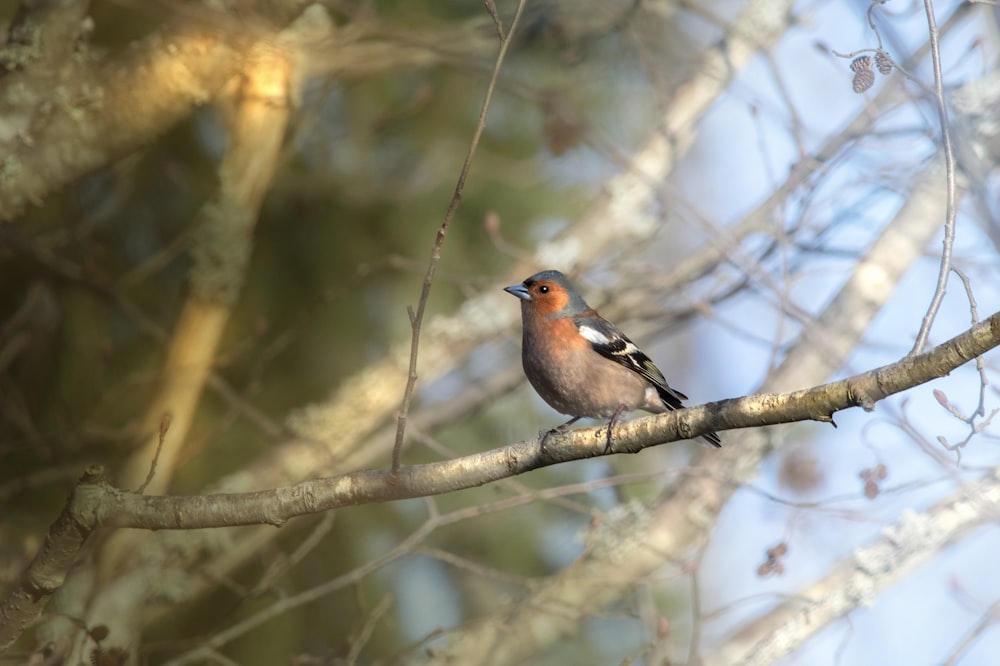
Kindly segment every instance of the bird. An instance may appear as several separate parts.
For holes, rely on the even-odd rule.
[[[549,431],[542,439],[542,448],[548,436],[555,432],[561,432],[581,418],[608,419],[606,454],[612,450],[611,430],[622,413],[638,410],[661,413],[682,408],[686,395],[668,385],[661,371],[618,327],[589,306],[563,273],[557,270],[544,270],[529,277],[520,284],[505,287],[504,291],[520,299],[522,319],[522,367],[529,382],[546,403],[558,412],[572,417],[569,421]],[[702,436],[713,447],[721,447],[720,437],[714,432]]]

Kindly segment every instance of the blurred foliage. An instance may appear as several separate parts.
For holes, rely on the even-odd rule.
[[[141,438],[135,426],[153,392],[166,340],[183,301],[195,213],[214,191],[225,135],[214,109],[206,107],[141,151],[72,185],[29,211],[18,224],[0,228],[0,329],[0,491],[5,520],[0,555],[6,580],[17,573],[83,467],[97,462],[112,468]],[[447,208],[481,104],[492,56],[451,66],[393,70],[359,81],[309,80],[255,233],[253,257],[242,298],[229,324],[216,370],[260,411],[280,423],[290,409],[319,398],[384,353],[390,342],[409,335],[406,306],[416,302],[433,238]],[[498,91],[457,218],[449,233],[429,312],[451,311],[469,293],[491,283],[514,263],[510,251],[496,247],[483,224],[498,215],[501,235],[515,247],[529,248],[585,209],[595,193],[587,187],[614,168],[590,141],[597,136],[623,154],[643,138],[655,103],[633,41],[620,22],[631,3],[599,4],[584,27],[567,21],[584,14],[559,3],[534,3]],[[587,514],[545,504],[486,516],[492,526],[470,544],[460,522],[435,534],[429,544],[479,561],[503,561],[504,570],[528,577],[549,571],[577,547],[573,530],[587,525]],[[267,641],[251,633],[233,653],[251,663],[274,663],[298,648],[323,653],[329,636],[351,635],[383,595],[399,592],[394,578],[407,568],[400,563],[267,626]],[[280,583],[280,589],[306,587],[379,554],[426,518],[421,502],[338,512],[330,536]],[[207,391],[175,485],[178,492],[196,492],[270,446],[267,437]],[[170,4],[98,2],[93,5],[91,49],[112,58],[170,18]],[[483,16],[479,4],[383,2],[370,7],[387,26],[416,33]],[[186,619],[173,618],[150,642],[203,633],[204,618],[251,612],[273,598],[246,599],[224,590]],[[505,586],[432,562],[431,567],[454,581],[461,605],[485,612]],[[281,552],[292,550],[314,518],[303,519],[237,577],[248,587]],[[477,421],[441,434],[447,443],[500,442],[506,434]],[[439,510],[486,503],[508,493],[490,487],[438,499]],[[551,470],[520,482],[537,488],[576,478],[577,471]],[[568,525],[552,556],[545,553],[546,532],[553,521]],[[373,646],[382,632],[407,632],[392,622],[378,626]],[[0,15],[9,20],[17,3],[4,2]]]

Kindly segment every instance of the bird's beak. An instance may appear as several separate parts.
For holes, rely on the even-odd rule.
[[[531,301],[531,295],[527,288],[522,283],[517,285],[512,285],[504,288],[504,291],[523,300],[527,301]]]

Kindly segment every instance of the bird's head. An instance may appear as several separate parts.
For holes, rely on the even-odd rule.
[[[572,316],[588,310],[588,306],[563,273],[555,270],[545,270],[526,279],[521,284],[508,286],[504,290],[522,300],[522,309],[529,308],[544,316]]]

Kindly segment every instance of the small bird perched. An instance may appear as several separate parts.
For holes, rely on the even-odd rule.
[[[573,418],[554,430],[561,430],[582,418],[609,418],[607,451],[611,449],[611,429],[623,412],[641,409],[654,414],[682,408],[687,396],[669,386],[660,370],[624,333],[589,306],[560,271],[546,270],[525,279],[522,284],[509,286],[503,290],[521,299],[523,337],[522,342],[522,365],[528,380],[545,402],[558,411]],[[702,436],[712,446],[721,448],[721,441],[715,432]]]

